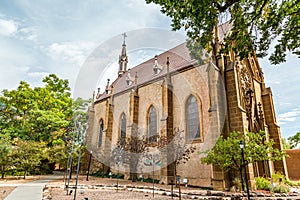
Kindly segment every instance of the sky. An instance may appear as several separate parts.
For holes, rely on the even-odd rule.
[[[145,37],[153,36],[161,30],[166,33],[171,33],[171,20],[160,12],[160,6],[153,4],[146,4],[144,0],[47,0],[0,0],[0,90],[7,89],[15,89],[21,80],[28,82],[32,87],[40,86],[42,78],[49,74],[53,73],[64,79],[68,79],[73,92],[82,71],[93,56],[95,52],[101,53],[105,45],[118,41],[116,55],[120,54],[122,39],[121,34],[125,32],[133,34],[143,30],[147,30]],[[269,63],[267,59],[261,59],[260,64],[264,73],[266,85],[272,88],[277,121],[281,128],[282,136],[286,138],[295,134],[300,131],[300,104],[298,100],[300,96],[299,89],[300,74],[299,67],[299,59],[289,54],[286,63],[274,66]],[[141,45],[145,48],[131,48],[129,54],[129,66],[133,66],[155,54],[167,49],[171,45],[182,40],[182,35],[176,35],[177,41],[165,42],[157,48],[141,41],[137,42],[138,37],[131,37],[127,34],[126,43],[132,45],[135,41],[135,46]],[[102,77],[115,73],[118,56],[104,64],[114,66],[103,72]],[[100,78],[95,85],[89,86],[93,90],[98,84],[103,85],[104,80]],[[102,53],[102,57],[107,57],[108,51]],[[177,34],[184,34],[182,31]]]

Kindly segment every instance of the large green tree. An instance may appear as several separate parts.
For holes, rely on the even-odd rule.
[[[217,141],[215,145],[212,149],[207,152],[201,152],[207,154],[200,160],[204,163],[208,164],[212,164],[220,167],[223,171],[228,171],[232,169],[239,170],[243,164],[245,165],[259,161],[271,160],[275,161],[280,160],[286,155],[285,152],[275,148],[273,148],[274,142],[273,140],[266,140],[266,134],[263,130],[258,133],[253,133],[249,132],[244,135],[238,132],[232,132],[229,137],[225,138],[221,136]],[[245,161],[246,162],[242,163],[241,149],[239,145],[241,140],[245,144],[244,151]]]
[[[147,3],[155,3],[161,5],[161,11],[172,19],[172,28],[177,31],[183,27],[186,31],[194,46],[201,46],[210,51],[214,49],[214,53],[220,49],[215,49],[215,27],[220,23],[230,20],[232,26],[231,33],[225,37],[221,50],[225,52],[232,48],[242,59],[256,52],[259,57],[266,57],[272,41],[276,40],[274,49],[269,58],[272,64],[278,64],[285,61],[287,51],[300,56],[299,48],[300,44],[300,17],[299,13],[300,7],[300,2],[296,0],[284,0],[280,1],[274,0],[202,0],[179,0],[175,1],[171,0],[146,0]]]
[[[2,133],[9,134],[12,139],[19,138],[23,140],[44,141],[51,146],[53,142],[61,138],[69,125],[73,115],[72,106],[73,101],[70,96],[70,89],[68,85],[68,81],[59,79],[56,75],[52,74],[42,79],[46,86],[42,87],[31,88],[29,84],[23,81],[21,81],[17,89],[9,91],[5,89],[0,97],[0,101],[3,105],[1,110],[0,125],[0,129]]]
[[[60,79],[56,75],[52,74],[47,76],[43,79],[44,86],[32,88],[28,83],[21,81],[17,89],[11,90],[3,90],[0,96],[0,124],[1,138],[8,136],[7,145],[13,145],[13,149],[17,150],[15,154],[17,158],[22,158],[21,154],[27,155],[26,152],[33,152],[28,149],[25,144],[40,145],[43,150],[43,154],[48,156],[30,158],[28,165],[20,159],[14,163],[9,163],[9,165],[13,165],[26,171],[30,170],[32,167],[43,160],[43,162],[49,161],[60,163],[66,160],[67,154],[66,150],[71,143],[71,140],[74,134],[72,120],[75,112],[74,109],[83,105],[85,105],[86,101],[80,100],[76,103],[72,100],[68,81]],[[9,148],[3,145],[1,146],[4,150],[9,152]],[[0,163],[4,163],[8,161],[2,159]],[[5,170],[4,164],[2,172]],[[33,165],[29,166],[31,161]]]

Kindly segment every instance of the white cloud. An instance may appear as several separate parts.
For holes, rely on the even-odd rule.
[[[35,28],[31,27],[25,27],[27,28],[23,28],[19,30],[20,36],[19,34],[19,39],[24,40],[36,41],[37,40],[37,36]]]
[[[56,60],[58,59],[81,66],[85,60],[86,58],[90,53],[96,46],[96,44],[92,42],[88,42],[78,41],[76,42],[70,42],[54,43],[49,46],[47,50],[48,55],[53,59]]]
[[[13,34],[17,32],[18,28],[18,26],[16,22],[11,20],[8,20],[0,19],[0,35],[7,36],[13,35]]]
[[[279,114],[278,117],[278,122],[281,124],[285,124],[285,122],[292,122],[296,121],[297,117],[299,117],[300,115],[300,107],[299,107],[292,109],[292,110],[285,113]]]

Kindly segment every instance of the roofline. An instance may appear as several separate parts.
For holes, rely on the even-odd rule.
[[[191,64],[174,71],[170,72],[170,75],[174,75],[178,74],[183,71],[186,71],[192,68],[196,68],[206,66],[210,63],[209,62],[202,65],[200,65],[196,62],[191,63]],[[135,87],[137,86],[133,85],[127,88],[127,89],[114,94],[112,94],[108,96],[103,98],[103,99],[96,100],[94,103],[95,104],[101,103],[101,102],[105,101],[112,96],[118,96],[126,93]],[[157,77],[148,81],[137,85],[138,88],[146,86],[158,81],[161,80],[166,77],[166,74],[158,76]]]

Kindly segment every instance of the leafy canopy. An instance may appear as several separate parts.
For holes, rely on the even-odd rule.
[[[70,123],[73,114],[72,107],[73,100],[71,99],[67,80],[61,80],[56,75],[52,74],[42,79],[46,86],[42,87],[31,88],[29,84],[23,81],[21,81],[17,89],[9,91],[4,89],[1,96],[0,94],[0,101],[3,105],[0,110],[1,113],[0,118],[0,129],[2,134],[8,134],[12,139],[19,138],[23,140],[40,141],[44,141],[51,146],[53,142],[60,139],[65,132]]]
[[[300,143],[300,132],[296,133],[295,135],[288,138],[288,141],[291,147],[292,148],[296,148]]]
[[[211,164],[219,166],[222,170],[227,171],[234,169],[238,170],[242,164],[242,160],[241,149],[239,145],[242,140],[244,144],[244,152],[245,166],[249,163],[253,163],[257,161],[271,160],[275,161],[280,160],[285,156],[285,151],[281,151],[277,149],[273,148],[274,141],[272,140],[268,141],[266,138],[266,134],[263,130],[258,133],[254,133],[248,132],[244,136],[237,132],[232,132],[228,138],[220,137],[213,148],[207,152],[201,152],[207,154],[206,156],[201,159],[202,163]]]
[[[294,0],[283,0],[279,1],[275,0],[205,0],[201,1],[197,0],[146,0],[147,3],[153,3],[161,5],[161,12],[172,18],[172,25],[173,30],[178,30],[183,27],[187,32],[188,36],[196,46],[201,46],[210,51],[213,49],[214,33],[214,29],[217,24],[230,20],[232,25],[231,34],[226,36],[221,51],[227,52],[231,49],[240,56],[241,59],[253,55],[255,50],[259,57],[266,57],[272,41],[276,40],[275,47],[269,59],[273,65],[285,62],[286,52],[289,51],[296,55],[300,56],[299,48],[300,42],[300,17],[299,13],[300,5],[300,1]]]

